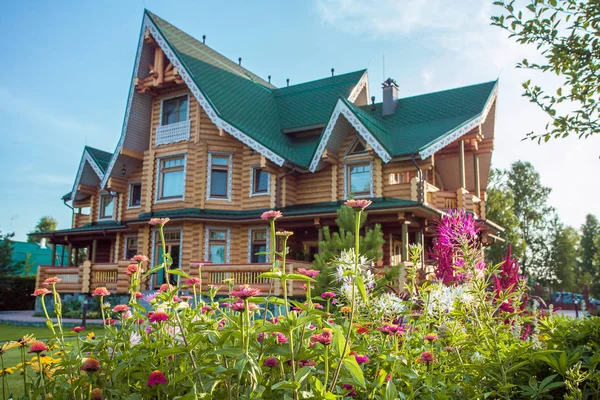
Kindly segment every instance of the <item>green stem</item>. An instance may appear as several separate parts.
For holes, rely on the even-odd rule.
[[[166,251],[164,234],[163,229],[163,224],[159,225],[159,229],[162,246],[163,252],[163,266],[168,287],[170,288],[171,282],[170,284],[170,279],[169,268],[167,265],[167,255]]]
[[[271,218],[270,223],[270,237],[271,239],[269,252],[270,258],[272,265],[271,272],[274,272],[275,265],[276,259],[276,245],[275,224],[275,220]],[[269,292],[265,304],[265,310],[263,318],[263,327],[266,323],[267,315],[266,311],[269,307],[269,300],[272,294],[274,279],[270,278]]]
[[[23,368],[23,380],[24,392],[26,396],[27,394],[27,384],[26,380],[27,374],[27,369],[25,355],[25,350],[23,346],[21,349],[21,356]]]
[[[324,360],[325,365],[324,368],[325,368],[324,375],[325,373],[323,388],[325,390],[327,390],[328,377],[329,371],[329,365],[328,358],[329,346],[326,345],[325,347]],[[326,393],[322,393],[323,395]]]
[[[40,376],[41,382],[43,386],[44,398],[46,398],[46,390],[45,381],[42,363],[41,362],[41,356],[38,352],[38,363],[40,371]]]
[[[246,318],[247,326],[247,333],[245,339],[245,353],[247,354],[249,353],[250,333],[250,320],[249,305],[247,299],[244,299],[245,314]]]
[[[100,296],[100,305],[103,322],[103,326],[106,327],[106,321],[104,309],[104,304],[103,300],[104,296]]]
[[[44,313],[46,317],[47,324],[50,328],[52,331],[54,336],[56,334],[55,331],[52,321],[49,316],[47,310],[45,303],[45,295],[42,295],[41,302]]]
[[[6,375],[4,361],[3,355],[0,352],[0,364],[2,375],[3,384],[2,389],[3,399],[6,400],[6,389],[8,389],[8,385]]]

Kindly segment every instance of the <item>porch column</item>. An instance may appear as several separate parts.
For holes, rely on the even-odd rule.
[[[465,170],[464,153],[465,148],[464,144],[464,140],[460,140],[459,143],[459,169],[460,187],[462,188],[466,188]]]
[[[401,230],[402,252],[402,261],[407,262],[405,261],[409,261],[408,258],[408,224],[405,220],[402,224]]]
[[[96,262],[97,244],[97,239],[94,239],[92,243],[91,257],[90,259],[92,263],[94,263]]]
[[[51,262],[51,266],[55,266],[56,256],[56,244],[52,244],[52,253],[51,258],[52,256]]]
[[[67,251],[67,255],[68,259],[67,266],[73,266],[72,257],[72,255],[73,247],[71,243],[69,243]]]
[[[474,179],[475,195],[479,198],[481,198],[480,185],[480,176],[479,161],[478,154],[474,152],[473,157],[473,163]]]
[[[323,234],[322,227],[320,223],[320,217],[315,217],[313,222],[314,222],[315,227],[317,228],[318,234],[318,244],[319,254],[321,251],[321,243],[323,240]]]
[[[65,266],[65,261],[64,263],[65,257],[65,244],[63,243],[61,247],[61,255],[60,266]]]

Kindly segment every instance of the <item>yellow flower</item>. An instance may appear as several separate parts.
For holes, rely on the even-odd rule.
[[[17,368],[15,367],[9,367],[2,370],[0,370],[0,377],[3,376],[12,374]]]
[[[351,307],[347,306],[343,306],[345,307],[341,307],[340,312],[343,313],[350,313],[352,311]]]
[[[35,337],[31,334],[27,335],[25,335],[21,338],[17,340],[17,346],[22,347],[27,347],[34,343],[36,341]]]
[[[94,340],[96,337],[94,332],[89,332],[86,337],[86,340]]]
[[[7,351],[13,348],[15,348],[19,346],[19,343],[14,341],[10,341],[12,342],[7,342],[3,344],[0,348],[0,354],[2,354]]]

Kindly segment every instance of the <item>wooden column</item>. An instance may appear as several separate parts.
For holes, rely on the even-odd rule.
[[[459,143],[459,171],[460,185],[461,189],[466,187],[465,176],[465,171],[464,152],[465,148],[464,144],[464,140],[460,140]]]
[[[480,181],[480,174],[479,161],[478,154],[474,152],[473,157],[473,161],[474,181],[475,195],[479,198],[481,198]]]
[[[61,255],[60,266],[65,266],[64,260],[65,258],[65,247],[64,243],[61,247]]]
[[[405,261],[409,261],[408,258],[408,225],[405,221],[402,225],[401,235],[402,247],[402,261],[407,262]]]
[[[97,244],[97,239],[94,239],[92,243],[91,257],[90,259],[92,263],[94,263],[96,262]]]
[[[52,253],[51,266],[55,266],[56,260],[56,244],[52,244]]]
[[[73,265],[72,260],[72,255],[73,247],[71,243],[68,246],[67,255],[68,259],[67,266],[71,266]]]

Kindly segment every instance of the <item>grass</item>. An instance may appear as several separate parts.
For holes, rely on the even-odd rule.
[[[19,326],[4,324],[0,324],[0,345],[7,341],[13,341],[18,339],[27,334],[33,334],[37,340],[44,341],[53,335],[48,327],[26,326]],[[17,399],[23,395],[23,383],[22,376],[16,371],[7,377],[7,384],[8,388],[7,393],[12,393],[14,398]],[[21,355],[18,347],[7,351],[3,356],[4,366],[6,368],[15,366],[21,362]],[[80,334],[83,335],[87,332],[93,332],[98,336],[103,335],[103,327],[92,325]],[[65,328],[65,335],[69,338],[66,340],[73,340],[72,334],[69,328]],[[3,385],[2,379],[0,376],[0,399],[4,398],[1,390]],[[30,379],[36,379],[33,371],[29,370]],[[31,359],[31,355],[27,353],[27,359]],[[32,381],[28,380],[29,384]]]

